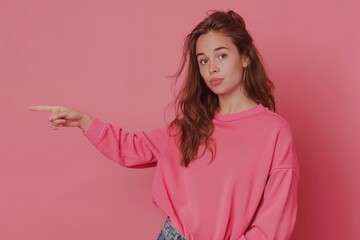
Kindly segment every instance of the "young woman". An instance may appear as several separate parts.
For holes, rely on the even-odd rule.
[[[259,55],[241,17],[233,11],[223,12],[217,11],[212,13],[196,27],[187,37],[184,47],[184,57],[176,77],[186,70],[186,75],[183,87],[176,99],[177,114],[173,122],[168,126],[147,132],[129,133],[118,127],[76,110],[57,106],[33,106],[31,110],[52,112],[50,120],[53,129],[64,127],[79,127],[94,146],[109,158],[126,167],[156,167],[153,189],[153,201],[168,217],[158,239],[233,240],[289,239],[294,226],[297,212],[297,189],[299,178],[298,164],[291,130],[287,122],[276,113],[275,102],[272,94],[273,84],[266,75]]]

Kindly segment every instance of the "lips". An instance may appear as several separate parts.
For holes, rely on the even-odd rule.
[[[210,80],[210,84],[213,86],[217,86],[221,84],[223,80],[223,78],[213,78]]]

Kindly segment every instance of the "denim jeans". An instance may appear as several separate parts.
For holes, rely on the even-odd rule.
[[[158,240],[188,240],[180,234],[170,223],[168,219],[169,218],[167,218],[163,228],[160,233],[157,239]]]

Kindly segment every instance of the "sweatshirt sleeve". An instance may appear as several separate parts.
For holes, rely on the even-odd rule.
[[[296,220],[297,210],[297,193],[299,178],[299,171],[297,157],[290,129],[288,125],[286,127],[281,129],[278,134],[276,140],[273,157],[271,170],[267,180],[262,198],[255,215],[245,234],[239,240],[286,240],[290,239]]]
[[[94,117],[89,127],[83,134],[100,152],[110,159],[125,167],[134,168],[143,168],[156,166],[158,160],[161,156],[163,148],[166,142],[166,128],[161,129],[157,129],[147,132],[142,131],[134,133],[130,133],[125,131],[120,127],[101,121]]]

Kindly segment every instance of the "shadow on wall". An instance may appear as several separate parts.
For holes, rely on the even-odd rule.
[[[311,69],[282,69],[272,77],[280,82],[275,82],[276,90],[275,90],[278,112],[287,119],[292,128],[295,140],[300,167],[300,172],[298,216],[292,240],[317,239],[337,240],[342,239],[354,239],[354,236],[350,236],[351,216],[351,206],[347,190],[348,184],[344,175],[341,171],[342,155],[345,145],[343,127],[341,120],[340,103],[336,100],[336,89],[330,89],[327,85],[328,78],[315,78],[304,73],[311,73]]]

